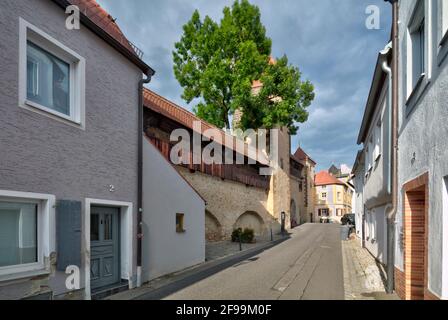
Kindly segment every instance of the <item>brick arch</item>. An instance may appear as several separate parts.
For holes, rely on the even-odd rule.
[[[211,242],[215,241],[219,241],[223,239],[223,233],[222,226],[217,217],[210,212],[211,211],[206,210],[205,213],[205,237],[207,241]]]
[[[263,219],[257,212],[253,211],[246,211],[238,217],[234,225],[234,229],[241,228],[243,229],[246,228],[254,229],[255,235],[259,236],[263,234],[265,230],[265,224]]]

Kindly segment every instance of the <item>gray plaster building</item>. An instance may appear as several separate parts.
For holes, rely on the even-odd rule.
[[[386,47],[378,61],[358,141],[364,148],[358,155],[355,166],[359,181],[355,184],[357,193],[363,196],[363,208],[357,208],[363,216],[363,244],[381,261],[387,263],[383,257],[393,257],[392,272],[387,272],[397,294],[403,299],[448,299],[448,125],[448,71],[447,67],[448,41],[448,2],[441,0],[421,0],[403,1],[391,1],[397,14],[393,25],[392,38],[397,47]],[[369,212],[375,211],[377,243],[390,241],[394,250],[387,252],[387,245],[374,248],[369,241]],[[383,225],[378,230],[378,222],[387,223],[378,210],[393,221],[393,232],[388,236]],[[390,122],[376,120],[389,118],[387,101],[393,101],[396,117]],[[392,167],[390,154],[394,153],[396,170],[389,171]],[[386,88],[390,82],[398,84],[390,91]],[[375,128],[379,125],[381,135],[375,135]],[[364,177],[361,183],[361,167],[364,167]],[[391,65],[396,58],[396,72]],[[390,140],[390,130],[396,139]],[[391,49],[395,58],[389,58]],[[386,234],[383,238],[379,235],[380,231]],[[388,100],[386,91],[392,93]],[[387,129],[387,123],[394,123]],[[377,141],[381,142],[378,150]],[[393,36],[397,29],[397,37]],[[390,80],[387,75],[392,73]],[[396,193],[390,191],[395,188]]]
[[[414,1],[399,1],[399,64],[398,153],[398,185],[399,191],[396,224],[395,266],[396,270],[395,282],[397,291],[402,298],[408,299],[437,298],[448,299],[448,156],[448,70],[447,66],[448,38],[448,1],[438,0],[430,1],[426,0]]]
[[[76,298],[89,298],[96,288],[123,283],[127,287],[135,286],[137,281],[137,253],[138,170],[139,128],[139,87],[144,75],[153,75],[152,69],[141,60],[140,52],[129,43],[111,17],[93,1],[37,0],[2,0],[0,14],[0,288],[0,299],[64,297],[67,292],[65,271],[68,266],[76,266],[81,273],[80,289],[69,294]],[[79,5],[80,29],[67,26],[66,21],[77,12],[64,12],[68,5]]]
[[[362,243],[379,262],[387,264],[387,214],[392,209],[391,184],[390,148],[391,144],[391,108],[389,87],[390,79],[388,73],[391,57],[391,47],[389,43],[384,50],[379,53],[369,94],[358,138],[358,144],[362,144],[363,148],[356,160],[354,167],[356,192],[357,196],[361,195],[362,205],[358,205],[356,211],[360,215]]]

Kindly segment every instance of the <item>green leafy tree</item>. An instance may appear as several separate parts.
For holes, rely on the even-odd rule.
[[[297,129],[295,122],[306,122],[308,115],[306,109],[314,98],[314,86],[308,81],[301,81],[301,74],[297,68],[289,65],[286,55],[274,63],[270,63],[272,40],[266,36],[266,30],[261,22],[259,7],[250,4],[247,0],[236,0],[231,8],[225,6],[222,19],[219,24],[207,16],[202,20],[198,11],[194,12],[189,22],[183,26],[183,34],[180,41],[176,43],[173,55],[175,76],[184,90],[182,97],[188,104],[198,97],[200,101],[194,108],[194,112],[201,118],[219,127],[231,128],[229,118],[238,109],[243,112],[239,127],[243,129],[271,128],[275,126],[287,126],[294,135]],[[253,94],[252,85],[254,80],[260,80],[263,85],[259,93]]]

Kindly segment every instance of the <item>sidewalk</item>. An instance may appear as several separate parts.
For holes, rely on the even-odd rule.
[[[208,255],[209,260],[201,264],[152,280],[138,288],[122,292],[105,298],[105,300],[138,300],[143,298],[150,300],[159,300],[173,292],[179,290],[179,287],[185,287],[202,279],[210,276],[241,261],[243,261],[277,245],[290,238],[288,235],[282,237],[278,236],[274,237],[274,241],[261,241],[254,244],[243,244],[243,251],[239,251],[239,244],[225,241],[213,244],[213,248]],[[219,254],[220,247],[225,250]]]
[[[342,247],[344,274],[344,280],[345,300],[400,300],[395,294],[389,295],[385,293],[385,271],[383,266],[377,262],[374,258],[366,249],[362,248],[358,240],[342,240]]]

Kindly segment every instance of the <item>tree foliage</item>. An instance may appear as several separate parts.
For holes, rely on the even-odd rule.
[[[275,64],[270,63],[272,41],[266,35],[266,30],[261,21],[259,7],[250,4],[247,0],[236,0],[231,8],[225,6],[222,20],[218,23],[207,16],[202,20],[197,9],[193,14],[189,22],[183,26],[183,35],[173,51],[174,71],[176,77],[183,89],[182,98],[188,103],[198,98],[200,102],[194,107],[195,113],[201,118],[219,127],[230,128],[229,116],[234,114],[235,110],[240,109],[243,114],[239,127],[243,129],[271,128],[275,126],[287,126],[293,134],[297,129],[294,123],[306,121],[308,116],[306,109],[314,99],[313,86],[309,81],[301,81],[301,74],[297,68],[288,64],[287,56],[278,59]],[[253,94],[252,85],[254,80],[260,80],[263,85],[258,94]]]

